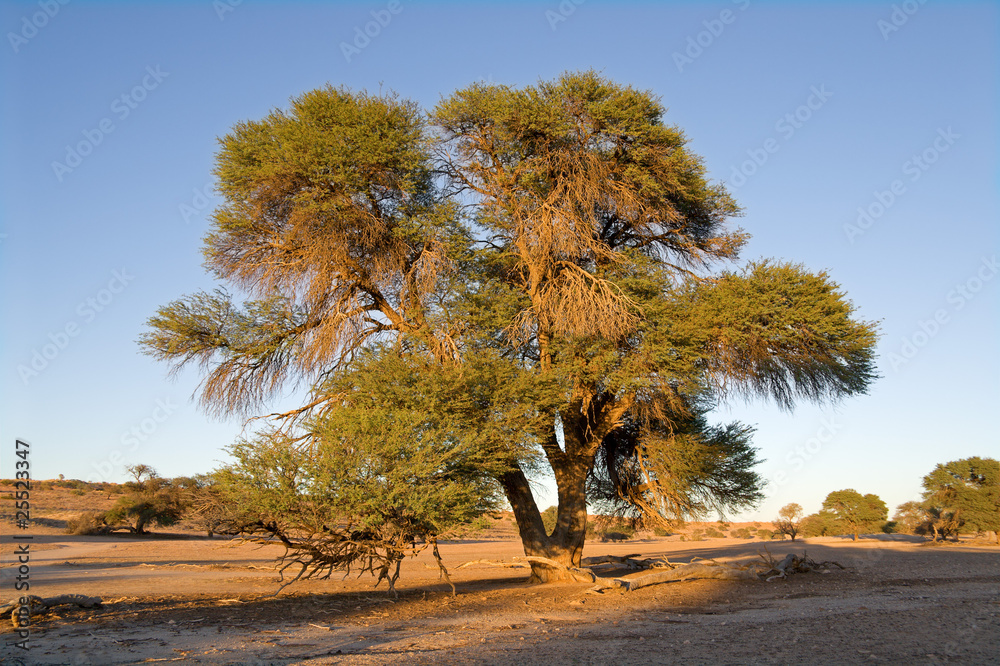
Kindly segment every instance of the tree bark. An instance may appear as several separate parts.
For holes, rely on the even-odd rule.
[[[551,535],[547,534],[527,479],[520,469],[505,473],[500,480],[513,510],[526,556],[542,558],[553,561],[566,568],[580,568],[586,533],[587,514],[585,486],[587,469],[582,463],[575,462],[554,468],[557,481],[559,502],[556,525]],[[563,568],[555,568],[540,562],[531,562],[532,571],[529,583],[543,583],[575,579]]]

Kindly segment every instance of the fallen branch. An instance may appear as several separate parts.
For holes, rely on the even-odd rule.
[[[461,569],[478,564],[510,568],[527,568],[531,566],[523,562],[507,562],[496,560],[490,560],[483,559],[466,562],[454,568]]]
[[[22,616],[22,608],[26,607],[29,615],[37,615],[47,612],[53,607],[63,605],[75,605],[82,608],[96,608],[102,604],[102,599],[98,597],[90,597],[83,595],[68,594],[45,598],[33,595],[13,600],[0,606],[0,615],[10,612],[12,622],[15,627],[20,626],[19,620]]]
[[[759,580],[763,578],[768,582],[786,577],[792,574],[812,572],[829,573],[830,567],[835,566],[844,569],[839,563],[830,561],[817,562],[807,557],[804,552],[801,557],[791,553],[777,563],[768,551],[766,556],[761,552],[762,563],[755,562],[745,565],[732,565],[720,563],[713,560],[700,560],[682,565],[666,564],[673,569],[637,576],[615,578],[611,580],[596,580],[597,584],[590,592],[600,592],[606,589],[615,588],[631,591],[644,587],[663,583],[697,579],[742,580]]]
[[[699,579],[745,580],[758,578],[756,565],[744,568],[715,564],[707,564],[700,562],[694,562],[685,565],[681,565],[671,569],[629,578],[615,578],[605,587],[619,587],[627,591],[631,591],[652,585],[675,581]]]

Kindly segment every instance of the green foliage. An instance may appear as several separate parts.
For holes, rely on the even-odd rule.
[[[499,419],[486,423],[488,411],[469,407],[489,387],[464,384],[444,370],[393,354],[365,355],[338,384],[341,406],[310,424],[307,438],[298,442],[276,431],[234,444],[229,450],[235,462],[216,473],[225,502],[240,512],[228,521],[248,533],[262,532],[279,538],[289,550],[287,564],[299,563],[301,577],[328,576],[334,570],[375,570],[393,586],[401,557],[415,550],[414,539],[433,540],[463,526],[469,526],[500,506],[500,491],[493,476],[510,442],[501,436],[506,427]],[[384,381],[387,375],[397,379],[393,384]]]
[[[782,406],[863,394],[874,379],[875,324],[857,321],[853,307],[832,278],[792,263],[766,260],[711,276],[714,262],[735,260],[749,235],[727,224],[740,210],[722,184],[712,183],[701,158],[689,150],[682,130],[664,123],[665,108],[653,94],[611,82],[592,72],[572,72],[523,88],[477,83],[446,97],[426,117],[412,101],[328,87],[294,97],[289,108],[237,125],[222,139],[215,169],[224,203],[215,213],[205,245],[206,265],[215,276],[249,295],[241,305],[225,290],[189,295],[160,308],[140,341],[147,353],[179,369],[193,362],[206,371],[200,399],[218,414],[256,413],[285,387],[303,382],[312,388],[309,402],[231,449],[238,462],[218,477],[214,498],[252,497],[248,510],[233,510],[231,523],[271,532],[299,553],[310,547],[323,569],[358,561],[374,549],[383,563],[398,566],[401,538],[412,533],[439,534],[496,504],[500,488],[516,513],[527,552],[578,564],[589,504],[602,513],[655,525],[753,506],[763,498],[751,428],[739,423],[713,425],[707,418],[720,401],[734,396],[772,399]],[[530,478],[552,471],[561,500],[555,517],[542,519],[531,493]],[[274,464],[288,467],[296,484],[279,492]]]
[[[832,536],[842,533],[841,529],[842,527],[838,521],[837,517],[832,511],[826,510],[821,510],[820,512],[806,516],[799,521],[799,531],[803,537],[828,536]]]
[[[777,532],[783,535],[788,535],[794,541],[799,531],[799,522],[803,513],[802,507],[796,503],[790,503],[780,509],[778,518],[773,521]]]
[[[894,529],[896,533],[911,534],[919,534],[928,519],[928,514],[920,502],[910,501],[897,506],[896,510],[893,516]]]
[[[831,492],[823,502],[823,509],[831,512],[846,532],[851,534],[856,541],[860,532],[870,533],[879,530],[888,517],[888,510],[886,505],[877,495],[871,494],[862,495],[852,488],[843,490]]]
[[[153,469],[145,465],[136,465],[128,468],[136,480],[124,483],[125,493],[102,517],[111,530],[118,529],[121,525],[138,534],[145,534],[147,525],[170,526],[180,521],[187,506],[187,499],[181,488],[173,485],[169,479],[160,478]]]
[[[105,513],[85,512],[67,520],[66,533],[74,535],[99,535],[106,534],[111,530],[107,523]]]
[[[551,534],[555,529],[557,518],[558,507],[554,506],[550,506],[541,513],[541,517],[547,534]]]
[[[923,508],[927,513],[932,531],[936,534],[940,531],[957,535],[961,532],[988,532],[1000,533],[1000,462],[994,459],[974,457],[937,465],[923,480],[924,496]]]
[[[762,528],[756,531],[756,537],[762,540],[769,540],[774,538],[775,533],[769,530]]]
[[[742,527],[732,531],[730,535],[734,538],[743,539],[753,539],[753,534],[750,529],[746,527]]]

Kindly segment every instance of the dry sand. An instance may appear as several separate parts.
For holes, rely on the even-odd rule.
[[[176,662],[199,664],[368,664],[425,663],[539,664],[672,663],[738,664],[893,663],[1000,663],[1000,548],[984,544],[932,546],[915,537],[866,538],[856,543],[839,537],[766,543],[733,539],[681,542],[671,539],[588,544],[585,555],[641,553],[683,563],[695,557],[732,561],[752,559],[765,545],[775,556],[806,550],[812,559],[840,561],[848,570],[798,576],[773,582],[690,581],[660,585],[631,592],[590,593],[588,584],[525,585],[526,570],[480,564],[458,569],[460,563],[483,559],[512,561],[523,554],[517,540],[446,542],[440,549],[459,591],[453,598],[428,552],[405,562],[397,599],[369,577],[298,582],[280,591],[272,559],[282,551],[218,538],[75,537],[53,534],[35,536],[30,558],[31,593],[44,597],[62,594],[97,595],[105,600],[100,609],[65,607],[33,618],[28,653],[5,644],[0,653],[5,663],[48,664],[122,664]],[[4,535],[0,599],[15,597],[11,535]],[[4,644],[17,638],[6,620],[2,626]]]

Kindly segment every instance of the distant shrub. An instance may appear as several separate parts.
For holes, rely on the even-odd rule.
[[[884,533],[889,534],[894,534],[902,532],[902,528],[898,522],[893,520],[894,521],[887,521],[881,528]]]
[[[621,532],[604,532],[601,536],[601,541],[606,542],[616,542],[625,541],[631,537]]]
[[[558,508],[555,506],[550,506],[541,513],[541,518],[547,534],[551,535],[556,525]]]
[[[726,534],[719,530],[713,527],[708,527],[705,532],[705,536],[708,538],[725,538]]]
[[[756,537],[765,540],[769,540],[773,538],[775,534],[771,531],[766,529],[758,529],[756,533]]]
[[[66,530],[67,534],[80,535],[98,535],[107,534],[112,531],[113,527],[107,524],[105,512],[98,513],[86,512],[68,520]]]
[[[81,496],[86,494],[87,492],[86,490],[77,488],[79,489],[75,489],[71,491],[73,495]]]
[[[752,539],[753,535],[749,528],[743,527],[744,528],[739,528],[730,533],[734,538],[745,539]]]
[[[690,540],[695,541],[704,541],[704,532],[699,529],[693,531],[690,535]]]
[[[654,535],[658,537],[665,537],[673,535],[670,531],[660,526],[655,526],[653,530]]]

